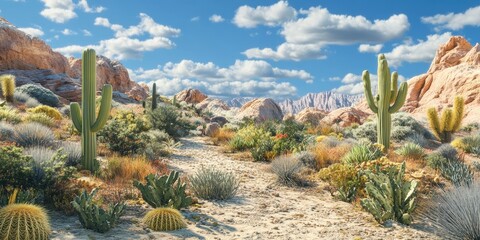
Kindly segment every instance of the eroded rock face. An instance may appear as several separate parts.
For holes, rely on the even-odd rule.
[[[356,108],[352,107],[345,107],[347,108],[342,108],[335,110],[331,112],[320,121],[320,124],[331,125],[338,125],[342,127],[347,127],[355,123],[358,124],[362,124],[366,119],[369,115],[369,114]]]
[[[103,56],[97,56],[97,90],[100,90],[104,84],[111,84],[114,90],[124,93],[128,96],[138,101],[144,100],[148,95],[146,89],[135,82],[130,80],[129,75],[127,70],[121,63],[117,61],[111,60]],[[69,63],[71,67],[71,76],[75,78],[81,78],[81,59],[69,58]]]
[[[305,108],[297,114],[295,116],[295,120],[301,123],[308,123],[314,126],[319,124],[318,123],[328,114],[328,112],[314,108]]]
[[[244,104],[241,108],[238,113],[238,117],[241,119],[245,117],[252,118],[257,122],[261,122],[269,120],[283,120],[283,114],[280,108],[272,99],[268,98],[258,98]]]
[[[466,39],[460,36],[455,36],[450,38],[448,42],[439,47],[429,69],[426,73],[412,78],[408,80],[409,88],[406,102],[401,110],[411,113],[418,119],[425,119],[428,108],[435,107],[440,111],[444,108],[452,106],[455,96],[459,95],[464,97],[465,101],[465,117],[463,123],[466,124],[476,122],[480,119],[480,91],[478,91],[480,84],[480,47],[478,43],[473,47]],[[372,113],[368,107],[365,100],[355,106],[359,109],[368,113]]]
[[[55,74],[64,73],[68,74],[70,71],[70,67],[66,58],[59,53],[55,52],[43,41],[38,38],[29,35],[19,30],[9,22],[3,18],[0,17],[0,70],[10,70],[14,69],[19,70],[27,70],[46,69],[50,70]]]
[[[186,89],[176,94],[176,97],[177,101],[182,101],[186,102],[190,104],[196,104],[201,102],[207,98],[207,95],[204,94],[200,91],[196,89]]]

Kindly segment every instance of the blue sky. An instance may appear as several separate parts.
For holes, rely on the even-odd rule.
[[[198,88],[210,95],[227,97],[248,96],[264,96],[276,98],[294,98],[308,93],[330,90],[351,94],[361,93],[362,89],[359,76],[365,68],[375,74],[377,53],[385,53],[390,64],[405,80],[427,70],[437,48],[453,35],[463,35],[474,45],[478,40],[478,32],[480,25],[480,1],[453,0],[435,1],[404,0],[400,1],[371,0],[367,1],[349,0],[325,1],[266,1],[169,0],[1,0],[0,15],[21,29],[46,41],[56,50],[66,55],[78,57],[82,49],[93,46],[98,53],[121,61],[129,70],[132,80],[149,83],[156,81],[162,94],[170,95],[188,87]]]

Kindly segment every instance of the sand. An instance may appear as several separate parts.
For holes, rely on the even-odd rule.
[[[237,196],[231,200],[220,202],[202,201],[183,212],[187,219],[188,228],[180,231],[163,233],[151,231],[140,224],[140,219],[148,210],[148,206],[129,206],[119,225],[107,233],[99,234],[92,231],[83,229],[76,217],[66,217],[56,213],[50,213],[53,230],[52,239],[192,239],[337,239],[439,239],[432,233],[427,231],[425,225],[415,224],[408,227],[391,222],[383,226],[375,222],[372,216],[351,204],[334,199],[321,183],[315,186],[300,188],[285,187],[276,183],[275,175],[267,170],[269,164],[235,160],[221,152],[220,147],[208,144],[208,138],[196,137],[182,139],[183,146],[171,157],[167,161],[169,168],[188,174],[192,174],[202,166],[213,167],[224,170],[234,172],[241,181]]]

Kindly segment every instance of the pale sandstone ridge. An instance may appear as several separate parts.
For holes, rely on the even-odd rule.
[[[328,112],[314,108],[305,108],[294,116],[296,121],[297,121],[301,123],[309,123],[313,125],[317,125],[328,113]]]
[[[196,104],[201,102],[207,98],[207,95],[204,94],[200,91],[196,89],[187,89],[180,92],[175,95],[178,102],[179,101],[183,101],[192,104]]]
[[[5,19],[0,17],[0,74],[9,73],[14,75],[19,78],[18,85],[29,83],[34,83],[39,84],[51,90],[61,97],[69,101],[78,101],[81,96],[81,85],[80,81],[81,69],[81,59],[68,59],[61,54],[52,50],[45,42],[38,38],[29,35],[18,29]],[[98,90],[106,83],[112,84],[114,90],[127,94],[128,96],[137,100],[143,100],[147,95],[148,90],[131,80],[125,67],[116,61],[112,61],[105,57],[99,56],[97,62],[97,80]]]
[[[424,119],[428,108],[435,107],[440,110],[446,107],[452,107],[455,96],[459,95],[464,97],[465,101],[465,112],[464,125],[473,122],[478,122],[480,115],[480,95],[479,91],[480,83],[480,47],[478,43],[473,47],[466,39],[460,36],[455,36],[450,38],[447,43],[439,47],[427,73],[412,78],[408,81],[409,87],[406,103],[401,110],[411,113],[418,119]],[[364,100],[355,107],[365,112],[372,113]]]
[[[272,99],[268,98],[259,98],[248,102],[241,107],[238,113],[238,117],[241,119],[245,117],[252,118],[259,122],[270,120],[283,120],[283,114],[281,109]]]
[[[114,90],[127,94],[130,97],[136,100],[140,101],[145,99],[148,95],[147,90],[135,82],[130,80],[128,72],[126,68],[119,62],[108,58],[103,56],[97,56],[97,60],[96,64],[97,68],[97,89],[100,90],[104,84],[111,84]],[[71,57],[68,59],[70,65],[72,74],[70,75],[74,78],[81,78],[81,59],[76,59]]]
[[[320,124],[329,125],[338,125],[342,127],[346,127],[351,125],[354,124],[362,124],[366,119],[369,115],[369,114],[363,111],[353,107],[345,107],[347,108],[343,108],[337,109],[331,112],[320,121]]]

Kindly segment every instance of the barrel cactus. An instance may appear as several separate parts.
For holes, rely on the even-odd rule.
[[[143,223],[151,229],[155,231],[172,231],[181,229],[186,228],[186,224],[183,219],[183,217],[179,211],[175,209],[171,208],[156,208],[147,213],[143,219]]]
[[[388,152],[390,144],[391,126],[391,115],[399,110],[403,105],[405,101],[408,88],[408,84],[405,82],[401,83],[399,90],[397,85],[398,79],[398,73],[394,72],[390,74],[390,70],[386,59],[384,55],[380,54],[378,57],[378,92],[375,98],[373,96],[371,86],[370,75],[367,70],[363,71],[362,77],[363,79],[365,96],[369,107],[377,116],[377,143],[384,145],[384,152]]]
[[[29,204],[10,204],[0,210],[0,239],[9,240],[26,239],[47,240],[51,231],[47,214],[43,208]]]
[[[429,120],[429,124],[435,136],[443,143],[448,143],[452,141],[452,134],[459,130],[461,126],[461,122],[463,118],[464,110],[464,99],[460,96],[455,96],[454,102],[453,109],[449,108],[443,110],[440,120],[436,108],[432,108],[428,109],[427,114]]]
[[[82,165],[85,170],[96,171],[98,168],[98,163],[96,159],[96,150],[97,146],[96,137],[96,132],[103,128],[110,114],[112,98],[112,86],[108,84],[104,85],[102,91],[102,95],[100,109],[97,118],[96,113],[96,105],[95,101],[96,93],[96,55],[94,49],[86,49],[82,55],[82,106],[83,113],[80,112],[81,108],[78,103],[71,103],[71,118],[75,127],[82,134]]]

